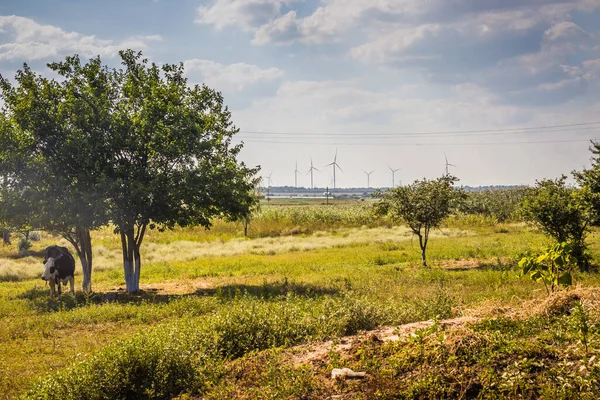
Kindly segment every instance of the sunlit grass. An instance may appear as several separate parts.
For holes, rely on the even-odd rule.
[[[336,226],[307,233],[244,238],[237,224],[219,223],[211,233],[199,228],[180,228],[165,232],[151,231],[142,246],[141,296],[124,296],[120,242],[110,227],[93,233],[95,255],[94,288],[97,294],[89,296],[77,291],[75,298],[67,293],[60,299],[50,299],[49,290],[37,277],[41,272],[41,250],[49,244],[62,243],[59,238],[44,234],[41,242],[33,242],[32,257],[16,258],[16,247],[3,248],[0,260],[0,274],[13,274],[17,277],[0,283],[0,383],[0,392],[11,398],[25,391],[34,378],[64,367],[120,340],[128,340],[138,333],[143,335],[190,317],[200,325],[205,318],[227,318],[233,305],[242,309],[255,307],[265,312],[265,318],[277,318],[266,314],[284,300],[301,315],[318,315],[326,305],[335,305],[342,313],[345,304],[369,304],[369,315],[358,326],[406,323],[430,318],[459,316],[480,308],[519,307],[526,301],[546,296],[542,287],[519,276],[515,266],[522,255],[547,243],[548,238],[522,224],[488,225],[481,223],[466,224],[455,221],[432,235],[428,251],[431,268],[421,268],[419,245],[406,228]],[[301,342],[314,332],[338,332],[334,321],[322,321],[320,327],[308,325],[306,338],[300,330],[292,337]],[[584,286],[597,286],[600,280],[596,274],[576,274],[576,282]],[[589,240],[592,255],[596,258],[600,253],[600,241],[595,233]],[[117,302],[103,302],[102,294],[118,291]],[[353,308],[345,318],[361,318],[360,308]],[[278,225],[281,233],[287,229],[287,223]]]

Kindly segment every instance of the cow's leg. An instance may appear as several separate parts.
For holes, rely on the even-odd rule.
[[[57,290],[59,297],[61,294],[61,283],[59,279],[57,282]]]
[[[69,278],[70,288],[70,292],[73,293],[74,293],[74,276],[72,276]]]
[[[49,284],[51,292],[51,295],[54,297],[56,295],[55,290],[55,283],[53,279],[51,279],[50,281],[49,279]]]

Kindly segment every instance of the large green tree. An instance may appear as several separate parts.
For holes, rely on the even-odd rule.
[[[27,66],[17,74],[18,87],[13,88],[6,79],[1,81],[6,107],[4,113],[11,126],[12,146],[20,150],[2,152],[13,163],[10,171],[20,188],[33,188],[46,225],[59,229],[75,244],[84,242],[90,245],[75,247],[84,255],[91,249],[89,229],[111,221],[121,238],[125,280],[128,293],[138,291],[141,267],[141,246],[147,229],[192,225],[210,226],[214,218],[240,219],[246,217],[257,200],[253,194],[258,168],[249,168],[237,160],[242,144],[232,144],[233,135],[239,131],[231,123],[231,115],[224,103],[221,94],[205,86],[189,86],[184,74],[183,64],[159,66],[143,58],[141,53],[128,50],[120,52],[122,69],[108,68],[97,57],[84,64],[76,55],[48,66],[62,77],[60,81],[45,79],[33,73]]]
[[[447,175],[433,180],[423,179],[412,184],[391,189],[377,195],[380,199],[375,205],[374,209],[377,214],[386,216],[397,222],[405,223],[419,239],[423,267],[427,265],[426,252],[431,229],[439,227],[443,220],[449,215],[453,208],[464,196],[462,190],[454,187],[459,178]]]
[[[85,66],[78,65],[77,74],[68,76],[60,71],[57,63],[48,66],[65,77],[61,82],[45,78],[35,73],[27,65],[15,75],[16,86],[4,78],[0,78],[0,87],[4,103],[0,157],[2,174],[5,179],[2,183],[4,207],[23,205],[10,215],[12,219],[28,220],[31,226],[60,233],[74,246],[81,262],[83,275],[82,288],[91,292],[91,278],[93,262],[90,230],[107,223],[107,208],[101,184],[103,177],[97,171],[104,163],[105,152],[98,147],[106,142],[104,136],[96,130],[106,120],[93,100],[106,98],[106,92],[113,87],[108,70],[103,70],[97,58]]]
[[[104,173],[106,177],[106,191],[110,217],[121,237],[125,278],[128,293],[138,291],[141,267],[140,247],[147,229],[157,227],[161,229],[192,225],[210,226],[213,219],[218,217],[236,219],[244,217],[256,201],[253,191],[258,182],[255,177],[258,169],[249,168],[236,159],[243,146],[232,144],[233,135],[239,131],[231,123],[231,116],[220,93],[203,85],[190,86],[185,78],[183,64],[176,65],[166,64],[159,66],[144,59],[140,53],[129,50],[120,52],[123,69],[114,71],[117,95],[110,112],[112,125],[109,146],[110,163]]]
[[[536,182],[535,187],[529,189],[522,203],[522,212],[525,219],[532,223],[549,236],[553,238],[559,243],[568,243],[571,248],[571,254],[575,259],[579,268],[583,271],[588,270],[588,259],[585,240],[589,232],[589,226],[591,218],[589,203],[585,198],[581,189],[566,186],[566,176],[556,179],[546,179]]]

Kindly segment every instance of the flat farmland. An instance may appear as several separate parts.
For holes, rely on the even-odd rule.
[[[164,232],[150,231],[142,246],[141,294],[127,295],[124,288],[120,242],[110,227],[93,232],[94,257],[93,294],[78,291],[53,299],[41,279],[43,248],[62,239],[43,232],[25,257],[18,256],[16,246],[5,246],[0,251],[0,389],[3,398],[77,399],[108,398],[307,399],[440,398],[594,398],[600,376],[598,314],[600,307],[600,277],[595,273],[574,273],[575,286],[548,297],[542,285],[521,276],[517,265],[520,258],[550,243],[546,237],[522,223],[498,223],[484,217],[454,217],[433,233],[428,251],[430,268],[421,267],[419,246],[408,229],[373,217],[364,202],[347,202],[327,207],[317,203],[303,204],[281,200],[264,204],[250,222],[247,238],[240,223],[217,222],[209,232],[201,228],[179,228]],[[333,368],[348,368],[368,374],[361,380],[331,380]],[[600,238],[595,231],[588,240],[593,261],[600,257]]]

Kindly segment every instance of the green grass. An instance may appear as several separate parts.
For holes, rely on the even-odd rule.
[[[286,350],[252,353],[226,365],[225,379],[220,381],[203,396],[209,399],[244,398],[296,398],[319,399],[335,395],[351,399],[475,398],[490,399],[522,398],[563,399],[595,399],[600,388],[600,362],[596,361],[600,353],[598,346],[591,346],[587,351],[582,344],[574,315],[561,314],[552,317],[537,315],[522,319],[503,317],[485,318],[460,329],[446,330],[435,324],[399,341],[384,343],[366,340],[355,345],[347,352],[332,351],[313,368],[294,366]],[[333,368],[348,367],[354,370],[367,372],[368,379],[361,381],[333,381],[327,378]],[[596,344],[600,336],[598,324],[592,324],[588,339]],[[596,318],[597,314],[588,317]]]
[[[338,388],[320,378],[337,360],[316,369],[291,367],[286,361],[284,348],[309,341],[330,339],[387,324],[396,325],[435,318],[451,318],[485,307],[522,307],[523,302],[545,298],[543,287],[519,277],[515,267],[520,256],[547,243],[547,239],[523,225],[453,220],[433,236],[428,251],[431,269],[420,268],[418,245],[404,229],[379,226],[364,228],[338,223],[327,230],[312,230],[321,223],[311,222],[307,233],[286,235],[290,222],[262,222],[279,235],[243,238],[238,224],[218,223],[211,233],[195,227],[148,235],[142,247],[142,294],[124,295],[118,238],[107,228],[93,234],[96,254],[93,295],[67,294],[52,300],[41,280],[32,278],[41,272],[39,250],[59,239],[44,235],[41,242],[34,242],[31,258],[15,258],[16,248],[3,248],[0,257],[13,268],[13,277],[0,284],[0,394],[15,399],[29,391],[30,398],[161,398],[188,393],[213,398],[322,398],[351,388]],[[366,369],[378,377],[364,387],[364,398],[376,398],[375,392],[380,385],[381,398],[391,398],[394,390],[408,397],[454,397],[463,383],[449,379],[465,367],[464,379],[481,379],[492,369],[476,368],[467,362],[487,360],[483,347],[468,348],[472,355],[446,357],[438,368],[435,360],[451,351],[436,342],[439,333],[433,332],[420,344],[411,342],[361,350],[370,356],[348,360],[349,366]],[[525,326],[522,337],[505,337],[516,327],[507,322],[490,320],[489,326],[498,326],[499,338],[483,325],[470,328],[480,340],[498,340],[495,355],[513,349],[522,338],[531,338],[533,349],[543,327],[551,326],[555,336],[565,335],[564,346],[573,347],[578,340],[566,328],[568,315],[515,323]],[[423,361],[426,356],[426,370],[413,382],[394,382],[393,377]],[[599,286],[597,274],[576,274],[576,282],[586,287]],[[600,242],[595,234],[589,239],[593,258],[600,256]],[[534,384],[538,393],[551,393],[557,387]],[[101,301],[106,292],[117,292],[116,301]],[[501,397],[512,392],[489,389],[490,395]],[[411,358],[419,348],[427,355]],[[237,392],[235,381],[244,387],[244,392]],[[441,374],[444,366],[455,374]],[[502,382],[499,374],[488,382]],[[556,392],[559,397],[571,392]]]

